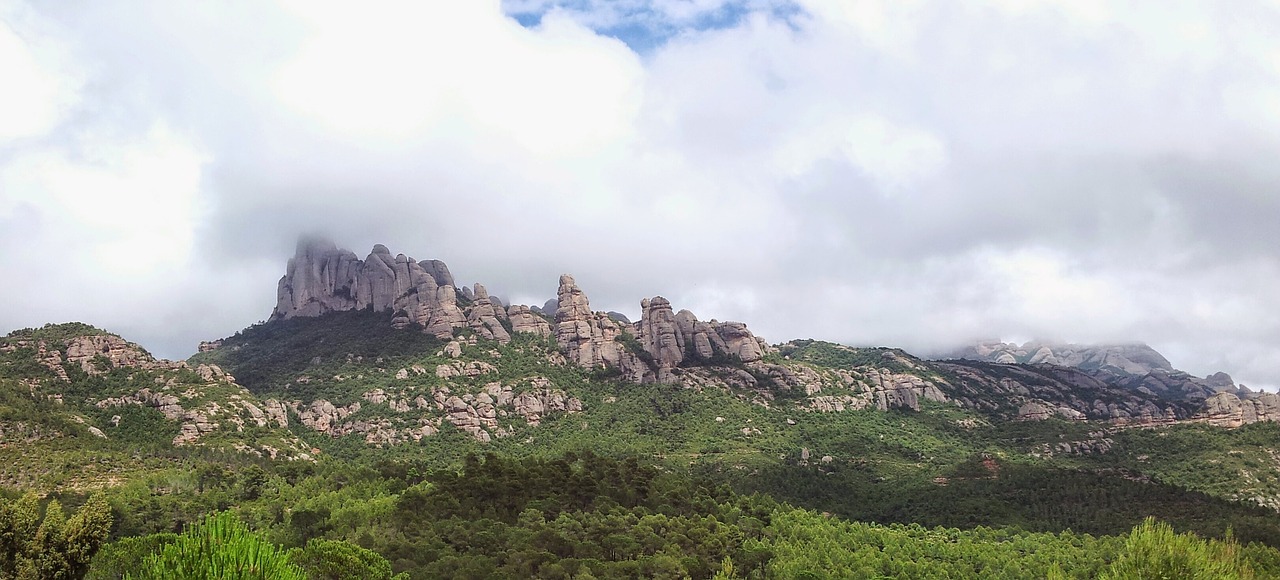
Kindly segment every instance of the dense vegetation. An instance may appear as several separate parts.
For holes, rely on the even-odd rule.
[[[1129,579],[1133,570],[1149,566],[1201,573],[1203,577],[1267,577],[1280,573],[1280,551],[1255,544],[1203,540],[1151,521],[1138,524],[1130,535],[1093,536],[1069,531],[1050,533],[978,526],[965,529],[918,525],[858,523],[781,504],[764,495],[743,496],[710,480],[663,470],[635,459],[615,460],[586,452],[553,458],[513,460],[494,455],[466,457],[460,470],[421,471],[414,463],[390,462],[352,469],[352,465],[280,465],[268,472],[246,468],[237,476],[207,479],[201,492],[196,473],[188,481],[169,473],[171,488],[161,501],[180,513],[188,503],[203,505],[229,499],[221,515],[194,519],[181,535],[164,532],[141,534],[136,521],[113,527],[118,540],[99,551],[89,578],[146,578],[191,577],[215,564],[225,570],[277,570],[270,576],[224,574],[226,578],[348,577],[388,578],[395,572],[414,578],[758,578],[891,577],[1090,578],[1105,574]],[[155,528],[175,529],[179,524],[164,511],[153,513]],[[133,499],[114,497],[112,513],[130,510]],[[18,510],[32,513],[38,504],[27,498]]]
[[[919,411],[807,413],[779,395],[768,408],[732,391],[625,383],[554,361],[555,343],[523,335],[505,346],[460,335],[461,359],[443,353],[444,343],[414,330],[393,330],[384,316],[355,312],[255,325],[189,362],[220,364],[255,395],[297,401],[323,396],[337,404],[359,400],[368,389],[429,389],[446,384],[457,394],[472,393],[491,380],[523,389],[534,376],[584,402],[581,414],[548,414],[537,427],[503,417],[512,434],[484,444],[447,424],[423,441],[374,448],[357,435],[330,438],[292,421],[288,432],[316,450],[318,461],[276,460],[235,452],[233,446],[271,435],[253,426],[207,435],[228,444],[176,448],[170,444],[178,426],[147,406],[100,408],[80,402],[87,393],[123,393],[153,379],[141,371],[118,369],[92,376],[70,367],[61,403],[41,397],[26,380],[56,384],[49,368],[31,361],[32,348],[0,351],[0,532],[6,577],[32,573],[54,532],[33,543],[40,528],[67,530],[97,521],[100,540],[57,565],[92,578],[173,577],[216,561],[227,570],[276,570],[274,577],[546,578],[1133,577],[1138,569],[1173,570],[1186,577],[1264,577],[1280,575],[1280,524],[1274,510],[1254,505],[1280,493],[1280,425],[1256,425],[1232,431],[1200,426],[1099,432],[1099,425],[1058,421],[1007,423],[944,404],[927,404]],[[797,340],[771,358],[837,368],[871,364],[902,370],[910,362],[893,349],[853,349]],[[396,370],[455,362],[486,361],[496,368],[484,376],[441,378],[430,372],[395,379]],[[23,332],[53,345],[94,328],[52,326]],[[1060,442],[1110,440],[1112,451],[1084,454],[1053,451]],[[367,403],[356,418],[383,419],[381,407]],[[89,425],[100,427],[106,438],[87,434]],[[209,390],[211,401],[234,393]],[[187,381],[181,369],[165,376]],[[18,491],[44,491],[42,500]]]

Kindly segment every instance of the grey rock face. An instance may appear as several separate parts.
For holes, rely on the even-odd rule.
[[[504,344],[511,341],[511,335],[502,324],[502,320],[507,319],[507,312],[499,305],[495,305],[484,286],[478,283],[474,287],[474,300],[471,307],[468,311],[467,318],[468,325],[479,335],[485,338],[496,340]]]
[[[1250,394],[1245,399],[1230,392],[1221,392],[1205,400],[1204,407],[1194,418],[1200,421],[1214,425],[1231,428],[1263,421],[1280,421],[1280,394],[1264,392]]]
[[[643,347],[653,358],[659,369],[672,369],[678,367],[684,359],[685,340],[669,301],[661,296],[657,296],[651,299],[641,300],[642,315],[640,325],[639,341]]]
[[[431,276],[438,286],[447,286],[456,287],[453,277],[445,263],[439,260],[425,260],[418,263],[426,273]]]
[[[754,336],[747,328],[745,324],[738,322],[726,322],[713,325],[726,346],[727,350],[730,355],[736,356],[744,362],[753,362],[763,357],[765,348],[761,341]]]
[[[1104,382],[1146,395],[1198,402],[1221,392],[1240,393],[1229,375],[1218,373],[1202,379],[1173,368],[1166,358],[1146,344],[1092,345],[1058,344],[1031,342],[1021,345],[989,341],[961,350],[946,357],[1009,364],[1047,365],[1079,369]]]
[[[352,252],[336,248],[332,242],[312,239],[300,240],[297,250],[278,286],[278,301],[271,319],[317,316],[330,312],[369,308],[378,312],[391,312],[396,315],[395,324],[401,326],[416,323],[426,328],[427,332],[443,337],[451,336],[453,329],[468,326],[469,320],[457,303],[452,276],[445,265],[437,260],[418,262],[402,254],[393,257],[387,246],[376,245],[365,260],[358,260]]]
[[[617,368],[634,381],[639,382],[643,380],[646,368],[635,355],[626,351],[624,346],[617,339],[623,333],[634,334],[630,327],[619,324],[604,313],[596,313],[591,310],[588,298],[577,285],[573,277],[568,274],[561,276],[558,294],[558,306],[555,317],[555,335],[558,343],[570,361],[582,367],[595,368],[610,366]]]
[[[529,333],[544,337],[552,336],[551,324],[544,318],[534,313],[530,306],[514,305],[508,308],[507,314],[511,324],[513,333]]]
[[[1190,417],[1197,403],[1172,401],[1151,393],[1127,388],[1116,384],[1114,375],[1097,376],[1081,369],[1051,365],[1021,365],[956,361],[947,363],[935,362],[930,365],[953,376],[949,388],[951,398],[967,408],[995,411],[1007,406],[1016,409],[1016,417],[1025,420],[1036,420],[1056,416],[1067,419],[1095,419],[1127,424],[1163,424]]]

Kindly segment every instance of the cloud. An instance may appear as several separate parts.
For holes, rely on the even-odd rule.
[[[384,0],[355,6],[334,2],[216,3],[193,9],[162,2],[28,3],[9,1],[0,10],[0,74],[13,79],[0,114],[0,266],[25,282],[4,287],[0,328],[75,318],[110,327],[166,356],[185,357],[199,340],[228,334],[269,314],[278,278],[299,234],[321,231],[360,254],[378,242],[421,259],[444,258],[461,281],[481,281],[499,295],[537,304],[554,294],[557,274],[573,272],[597,308],[637,314],[640,297],[661,294],[706,318],[738,319],[772,340],[803,337],[931,350],[978,338],[1053,338],[1081,342],[1142,339],[1198,375],[1224,369],[1250,385],[1280,385],[1280,365],[1271,348],[1280,337],[1280,256],[1273,239],[1280,212],[1275,159],[1280,143],[1280,16],[1273,4],[1046,2],[625,0],[523,0],[429,3]]]

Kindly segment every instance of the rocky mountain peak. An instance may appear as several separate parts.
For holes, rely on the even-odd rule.
[[[1166,358],[1148,345],[1140,343],[1101,345],[1087,345],[1031,341],[1021,345],[996,341],[985,341],[950,354],[947,358],[957,358],[1005,364],[1047,364],[1108,372],[1120,375],[1144,375],[1154,371],[1171,372],[1175,370]]]
[[[286,273],[278,283],[277,304],[271,319],[290,318],[300,316],[317,316],[330,312],[370,309],[379,312],[392,311],[397,325],[420,324],[430,332],[442,337],[450,336],[454,328],[467,326],[467,318],[457,305],[451,277],[446,266],[438,261],[417,262],[402,253],[392,257],[391,251],[382,244],[375,245],[366,259],[361,261],[350,251],[337,248],[332,242],[315,238],[300,240],[295,257],[290,260]]]

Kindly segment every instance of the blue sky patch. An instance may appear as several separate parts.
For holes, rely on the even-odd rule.
[[[539,25],[544,15],[554,10],[563,11],[598,33],[620,39],[638,53],[645,54],[662,45],[672,38],[684,32],[732,28],[752,13],[765,13],[775,18],[789,22],[801,12],[800,6],[789,0],[730,0],[709,9],[689,11],[691,2],[659,2],[639,0],[503,0],[504,11],[524,27],[531,28]]]

